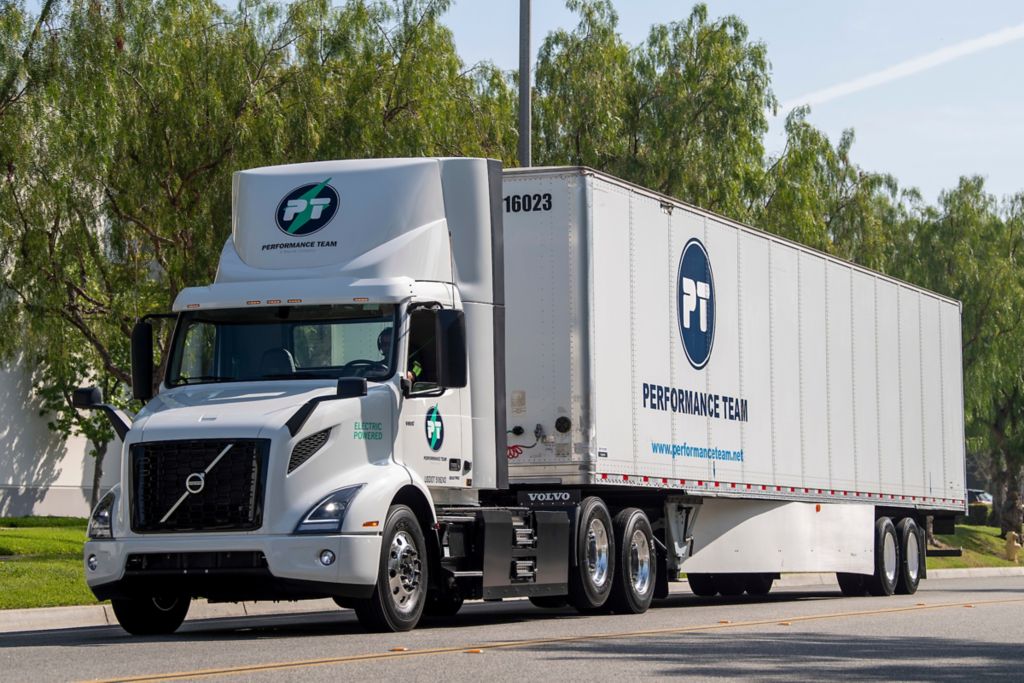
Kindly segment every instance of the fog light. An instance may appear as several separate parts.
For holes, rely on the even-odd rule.
[[[88,567],[90,571],[96,571],[98,564],[98,560],[95,554],[90,554],[86,561]]]
[[[320,563],[324,566],[328,566],[332,565],[335,561],[336,557],[334,553],[330,550],[325,549],[320,552],[319,559]]]

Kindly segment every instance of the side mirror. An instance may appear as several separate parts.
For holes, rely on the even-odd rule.
[[[464,312],[448,309],[443,309],[436,312],[436,328],[438,381],[441,387],[448,388],[461,388],[467,386],[467,364],[466,341]]]
[[[132,388],[133,398],[143,401],[147,401],[153,397],[153,332],[152,325],[145,321],[140,321],[134,326],[131,336],[131,356]]]
[[[97,407],[103,403],[103,398],[101,389],[97,387],[82,387],[74,390],[72,396],[72,406],[79,409],[91,409]]]
[[[338,380],[337,391],[337,398],[341,399],[348,398],[361,397],[367,395],[367,381],[365,378],[343,377]]]

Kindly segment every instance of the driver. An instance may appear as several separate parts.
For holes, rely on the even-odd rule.
[[[389,356],[392,342],[393,331],[393,327],[386,327],[378,334],[377,343],[378,350],[382,357],[382,361],[387,364],[389,360]],[[422,372],[422,366],[419,361],[415,358],[416,353],[415,351],[410,354],[409,363],[409,368],[405,374],[406,378],[411,382],[415,382]]]

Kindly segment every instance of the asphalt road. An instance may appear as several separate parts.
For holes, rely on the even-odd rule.
[[[117,680],[439,680],[635,680],[659,676],[703,678],[738,677],[785,681],[842,678],[898,680],[1024,679],[1024,578],[1011,578],[926,581],[917,595],[886,598],[842,598],[837,590],[808,588],[780,590],[761,600],[700,599],[686,593],[675,594],[640,616],[580,616],[570,609],[540,610],[523,601],[468,604],[453,621],[425,620],[414,633],[365,635],[350,611],[188,622],[172,637],[132,638],[115,626],[0,635],[0,681],[26,681],[110,679]]]

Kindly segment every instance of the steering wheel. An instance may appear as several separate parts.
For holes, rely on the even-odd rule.
[[[365,377],[369,374],[375,374],[373,370],[380,370],[387,371],[388,367],[386,363],[381,361],[366,359],[353,359],[342,366],[341,373],[348,376]]]

